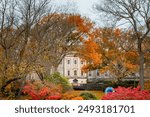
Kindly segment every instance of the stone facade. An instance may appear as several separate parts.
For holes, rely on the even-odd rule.
[[[85,63],[81,61],[82,60],[78,57],[74,55],[76,54],[72,53],[67,55],[66,55],[60,64],[57,70],[60,74],[64,76],[69,78],[70,83],[76,83],[83,84],[87,83],[87,74],[82,72],[81,69],[82,67]]]
[[[87,73],[83,73],[81,70],[82,67],[84,67],[82,66],[86,64],[86,62],[84,62],[77,56],[75,56],[75,53],[69,53],[71,54],[66,55],[60,64],[57,70],[58,70],[58,72],[64,76],[69,78],[70,83],[85,84],[89,81],[92,81],[93,79],[104,78],[110,78],[109,72],[103,73],[105,74],[100,74],[98,70],[91,71]]]

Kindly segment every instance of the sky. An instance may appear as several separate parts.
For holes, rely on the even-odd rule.
[[[93,9],[94,8],[92,8],[95,3],[99,3],[99,0],[51,0],[53,1],[57,4],[55,5],[59,5],[67,3],[69,1],[71,3],[75,3],[78,9],[78,12],[82,15],[88,17],[92,20],[96,22],[97,22],[99,18],[98,19],[97,15]]]

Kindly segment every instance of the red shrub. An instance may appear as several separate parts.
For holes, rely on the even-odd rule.
[[[36,83],[27,83],[24,87],[22,92],[25,94],[29,95],[30,96],[32,100],[57,100],[61,99],[62,89],[60,85],[49,84],[47,85],[48,84]]]
[[[150,92],[147,90],[140,90],[140,87],[134,88],[128,87],[130,88],[119,87],[115,89],[115,92],[111,92],[107,94],[102,97],[102,100],[150,100]]]
[[[25,86],[24,87],[22,91],[24,93],[29,95],[29,97],[30,95],[32,99],[35,100],[39,100],[40,98],[40,97],[37,93],[32,87],[33,86],[27,85]]]
[[[48,100],[60,100],[61,99],[61,95],[55,95],[47,97]]]

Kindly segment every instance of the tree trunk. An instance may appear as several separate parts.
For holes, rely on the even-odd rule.
[[[139,39],[138,42],[138,46],[139,60],[139,77],[140,75],[139,83],[141,87],[141,90],[144,90],[144,52],[142,50],[142,39]]]
[[[144,90],[144,53],[142,52],[139,53],[140,63],[140,67],[139,72],[140,78],[140,82],[139,82],[142,90]]]
[[[19,98],[21,95],[24,85],[25,87],[25,82],[26,78],[25,80],[26,77],[22,79],[22,81],[21,86],[17,95],[16,98]]]
[[[44,75],[42,72],[36,71],[37,74],[40,80],[43,81],[45,76]]]

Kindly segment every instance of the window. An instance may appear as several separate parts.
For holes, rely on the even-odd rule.
[[[68,69],[68,76],[70,76],[70,71]]]
[[[100,75],[98,70],[97,72],[97,76],[99,76]]]
[[[89,76],[91,76],[91,72],[89,72]]]
[[[81,76],[85,75],[84,74],[82,70],[81,72]]]
[[[106,78],[108,75],[107,71],[105,74]]]
[[[74,64],[77,64],[77,60],[74,60]]]
[[[70,60],[69,59],[67,63],[70,64]]]
[[[74,73],[74,75],[77,75],[77,70],[75,70]]]

